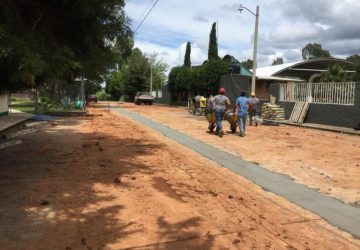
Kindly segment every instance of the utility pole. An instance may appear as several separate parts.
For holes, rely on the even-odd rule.
[[[85,110],[86,105],[85,102],[85,88],[84,77],[82,74],[81,79],[81,88],[80,92],[81,94],[82,108],[84,112]]]
[[[150,64],[151,73],[150,78],[150,93],[152,96],[152,86],[153,82],[152,84],[153,79],[152,74],[152,64]]]
[[[255,94],[256,82],[256,77],[257,59],[257,52],[258,34],[258,30],[259,12],[259,6],[257,6],[256,9],[256,17],[255,28],[254,41],[253,58],[253,64],[252,75],[252,79],[251,92]]]
[[[246,7],[241,4],[240,3],[240,8],[238,9],[241,13],[244,9],[246,10],[253,14],[256,17],[255,26],[254,41],[253,58],[252,79],[251,88],[251,92],[254,93],[255,93],[256,81],[256,76],[257,58],[257,51],[258,35],[258,31],[259,13],[259,6],[256,6],[256,13],[253,12]]]

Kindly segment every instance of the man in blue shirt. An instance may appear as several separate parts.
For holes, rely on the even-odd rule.
[[[237,98],[236,103],[236,112],[238,115],[238,120],[240,132],[240,136],[243,137],[245,136],[245,132],[246,120],[248,112],[248,109],[249,101],[247,97],[245,92],[242,92],[240,97]]]

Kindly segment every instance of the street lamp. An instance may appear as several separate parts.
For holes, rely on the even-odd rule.
[[[254,93],[255,93],[256,72],[257,58],[257,50],[258,34],[258,30],[259,12],[259,6],[256,6],[256,13],[253,12],[241,4],[238,10],[240,11],[240,14],[244,9],[255,15],[256,19],[255,26],[254,43],[253,56],[253,62],[252,77],[251,92]]]

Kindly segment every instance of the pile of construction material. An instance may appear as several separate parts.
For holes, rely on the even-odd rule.
[[[261,110],[262,118],[265,120],[281,121],[285,120],[284,113],[284,109],[279,106],[279,105],[267,103],[264,103],[262,106]]]

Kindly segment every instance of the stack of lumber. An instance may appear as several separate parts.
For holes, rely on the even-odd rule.
[[[278,105],[268,103],[264,103],[262,106],[261,110],[262,118],[265,120],[269,120],[280,121],[285,120],[284,113],[284,109],[282,108]]]
[[[289,121],[297,123],[303,123],[306,115],[309,108],[309,103],[307,102],[296,102],[294,106],[293,110],[290,116]]]

